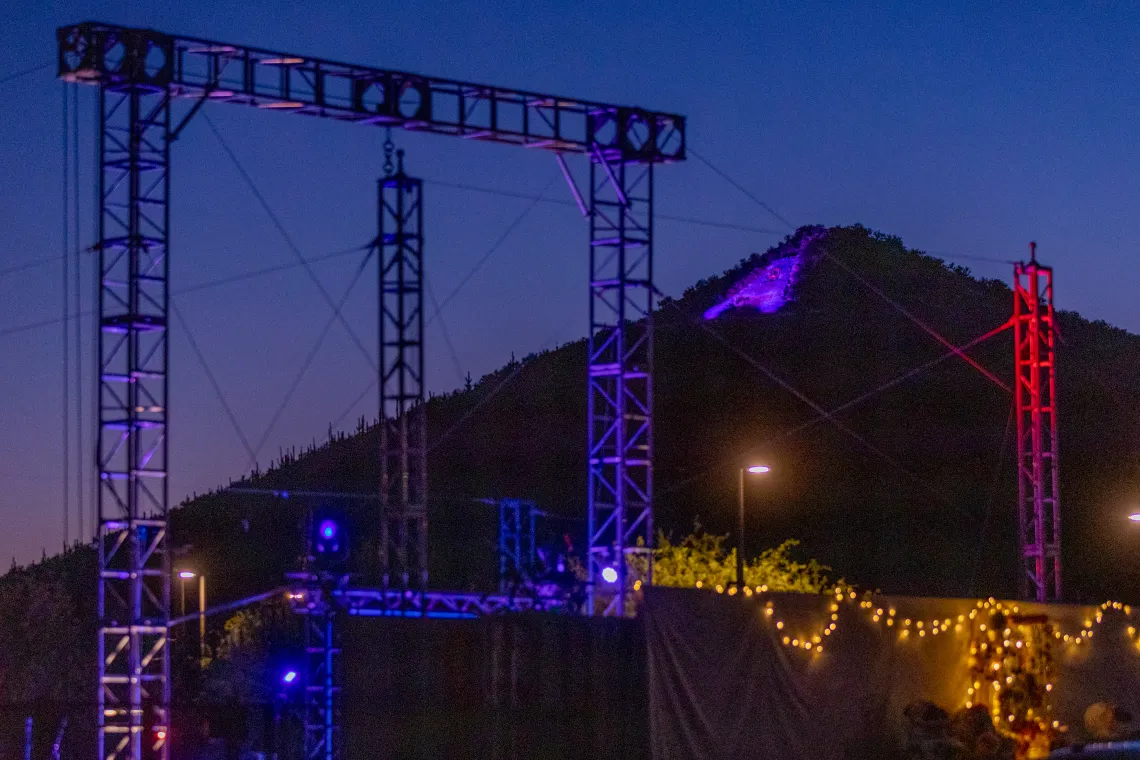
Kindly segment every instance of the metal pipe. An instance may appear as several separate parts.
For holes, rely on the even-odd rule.
[[[736,581],[738,590],[742,592],[744,587],[744,520],[745,516],[744,503],[744,481],[745,467],[739,468],[738,507],[738,528],[736,566]]]
[[[205,575],[200,573],[199,576],[199,622],[200,656],[200,664],[203,669],[207,666],[206,645],[206,582]]]

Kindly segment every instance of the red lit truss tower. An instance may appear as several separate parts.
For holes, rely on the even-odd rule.
[[[1052,268],[1036,263],[1036,243],[1030,243],[1031,262],[1014,264],[1014,311],[1016,382],[1018,498],[1019,539],[1022,567],[1020,586],[1022,598],[1051,602],[1061,598],[1060,519],[1058,485],[1058,465],[1055,358],[1055,323]]]

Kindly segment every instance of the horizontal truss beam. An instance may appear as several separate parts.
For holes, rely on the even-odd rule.
[[[563,152],[587,153],[595,160],[661,164],[685,159],[685,118],[679,115],[379,68],[349,64],[306,56],[94,22],[85,22],[58,28],[59,76],[66,81],[115,87],[131,81],[169,90],[170,95],[240,104],[355,123],[364,123]]]

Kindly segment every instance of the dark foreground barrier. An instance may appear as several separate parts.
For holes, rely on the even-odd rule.
[[[653,760],[760,760],[880,760],[899,757],[1000,757],[1000,748],[974,742],[978,721],[996,720],[1002,733],[989,736],[1020,756],[1042,756],[1051,740],[1086,739],[1085,712],[1093,703],[1108,702],[1140,718],[1140,623],[1131,609],[990,602],[980,607],[973,600],[778,594],[737,598],[696,590],[650,588],[641,610],[649,657],[650,740]]]
[[[489,760],[649,760],[645,638],[639,621],[545,615],[507,615],[457,621],[378,618],[354,618],[346,622],[343,642],[345,685],[344,739],[347,760],[444,760],[474,758]]]

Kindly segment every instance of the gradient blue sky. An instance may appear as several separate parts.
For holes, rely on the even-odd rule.
[[[1057,271],[1057,304],[1132,330],[1140,328],[1137,200],[1140,196],[1138,12],[1127,3],[607,2],[100,2],[0,3],[0,77],[54,60],[56,26],[93,19],[375,65],[672,111],[689,116],[689,144],[797,225],[863,223],[992,277],[1009,279],[1009,268],[964,257],[1021,258],[1031,238]],[[374,181],[381,171],[383,131],[215,104],[211,117],[307,256],[365,243],[374,233]],[[443,312],[463,370],[477,377],[511,357],[580,337],[585,328],[586,226],[573,207],[540,203]],[[303,271],[295,270],[175,298],[249,437],[257,441],[330,312]],[[56,325],[0,337],[0,558],[32,559],[62,542],[61,329]],[[529,202],[434,185],[433,180],[569,199],[550,155],[436,137],[397,134],[411,171],[427,179],[429,282],[440,299],[448,294]],[[174,149],[172,289],[294,260],[203,120],[190,125]],[[47,70],[0,85],[0,270],[61,252],[61,87]],[[247,459],[182,331],[174,331],[171,494],[214,487],[245,471]],[[282,447],[317,440],[369,380],[367,364],[337,327],[262,452],[263,465]],[[778,240],[776,235],[659,220],[657,227],[657,283],[670,295]],[[697,160],[658,172],[658,212],[781,231],[781,225]],[[0,331],[61,315],[61,266],[59,262],[0,276]],[[93,91],[82,97],[83,245],[92,243]],[[439,391],[457,386],[460,378],[436,324],[428,331],[430,386]],[[374,308],[372,277],[356,288],[346,314],[369,337]],[[314,266],[331,291],[339,296],[359,260],[348,256]],[[90,384],[92,327],[84,320],[83,340]],[[350,415],[375,414],[372,395]],[[92,268],[86,264],[84,298],[90,302]],[[83,426],[90,459],[91,422]]]

